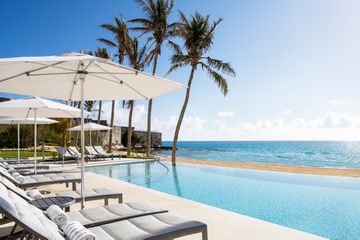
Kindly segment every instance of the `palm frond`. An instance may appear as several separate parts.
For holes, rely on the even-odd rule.
[[[179,62],[183,62],[190,63],[191,62],[191,58],[187,55],[181,54],[173,54],[170,58],[172,64],[179,63]]]
[[[223,61],[216,59],[214,59],[210,57],[206,57],[207,61],[207,63],[211,68],[215,68],[215,69],[220,71],[228,75],[235,77],[236,75],[235,70],[231,67],[230,63],[224,63]]]
[[[178,55],[183,54],[179,45],[174,42],[170,40],[169,39],[168,44],[174,52],[174,53]]]
[[[99,26],[113,33],[115,33],[117,29],[116,28],[114,25],[107,23],[106,24],[102,24]]]
[[[154,23],[147,19],[141,18],[136,18],[138,19],[134,19],[128,20],[128,22],[135,23],[140,23],[142,25],[148,27],[146,28],[153,27],[154,27]]]
[[[171,73],[176,70],[189,64],[185,63],[186,62],[179,62],[174,64],[173,64],[166,73],[165,76],[166,77]]]
[[[218,86],[220,90],[223,94],[225,96],[227,95],[228,91],[228,85],[226,79],[220,74],[213,70],[207,65],[201,62],[199,64],[201,65],[202,69],[206,70],[208,74],[209,78],[210,76]]]
[[[103,38],[98,38],[97,41],[101,42],[111,47],[116,47],[117,45],[111,41],[107,39]]]

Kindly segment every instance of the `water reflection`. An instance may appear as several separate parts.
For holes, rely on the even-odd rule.
[[[171,174],[172,172],[174,184],[177,195],[181,197],[183,196],[182,193],[179,180],[177,171],[176,164],[172,164],[171,170],[172,168]]]
[[[145,162],[145,183],[147,188],[151,188],[151,169],[150,164],[149,162]]]

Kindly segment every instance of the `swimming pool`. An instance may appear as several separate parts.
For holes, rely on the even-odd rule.
[[[178,164],[174,168],[170,164],[164,163],[169,170],[158,163],[154,162],[146,164],[142,163],[136,164],[88,167],[86,170],[178,196],[228,210],[265,220],[274,223],[322,236],[334,240],[346,240],[359,239],[360,233],[360,179],[339,177],[293,174],[217,167],[188,164]]]

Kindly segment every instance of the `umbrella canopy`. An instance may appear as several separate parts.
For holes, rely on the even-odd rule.
[[[17,118],[1,117],[0,120],[0,124],[17,124],[17,140],[18,150],[17,148],[18,156],[18,162],[20,159],[20,125],[34,124],[35,120],[34,118]],[[48,118],[37,118],[37,124],[52,124],[57,123],[59,122]]]
[[[13,124],[26,125],[30,125],[34,124],[35,119],[33,118],[18,118],[4,117],[0,117],[0,124]],[[37,118],[37,124],[51,124],[58,123],[58,121],[47,118]]]
[[[90,146],[92,146],[92,142],[91,131],[98,131],[107,130],[111,130],[111,127],[106,126],[98,124],[91,122],[89,122],[83,125],[83,129],[84,131],[88,131],[90,132],[89,141]],[[73,127],[67,130],[72,131],[81,131],[82,124],[77,126]]]
[[[83,54],[73,53],[62,56],[36,57],[28,57],[6,58],[0,59],[0,88],[2,92],[54,98],[65,100],[80,100],[82,107],[84,104],[84,100],[127,100],[150,99],[163,94],[181,89],[184,85],[117,64],[109,60]],[[82,127],[81,132],[81,196],[82,196],[81,207],[84,208],[84,130]],[[81,125],[84,125],[84,118],[82,113],[81,121]]]
[[[0,102],[0,116],[23,117],[27,118],[32,116],[34,119],[34,170],[36,174],[37,140],[37,117],[45,117],[66,118],[81,117],[83,110],[76,108],[63,104],[45,99],[38,97],[32,97],[32,98],[12,100],[3,102]]]
[[[98,124],[91,122],[87,122],[89,123],[85,123],[83,126],[84,131],[98,131],[107,130],[111,130],[111,127],[106,126]],[[77,125],[79,126],[75,126],[67,130],[72,131],[81,131],[81,125]]]
[[[71,53],[63,56],[35,57],[27,57],[5,58],[0,59],[0,88],[2,92],[39,96],[67,100],[81,100],[81,84],[79,84],[79,78],[81,74],[86,75],[84,90],[84,100],[110,100],[119,99],[124,100],[149,99],[182,88],[181,84],[135,70],[115,63],[109,60],[87,55],[75,53]]]
[[[81,117],[81,110],[77,108],[66,105],[58,102],[52,101],[39,97],[32,97],[32,98],[12,100],[3,102],[0,102],[0,116],[7,116],[25,118],[34,118],[36,113],[36,117],[69,118]]]

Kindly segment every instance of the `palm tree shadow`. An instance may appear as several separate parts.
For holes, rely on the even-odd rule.
[[[145,183],[147,188],[151,188],[151,169],[150,164],[149,162],[145,162]]]
[[[128,182],[131,182],[131,164],[127,164],[127,178]]]
[[[179,180],[177,171],[176,164],[172,164],[171,170],[172,170],[173,179],[175,187],[175,188],[177,195],[178,196],[182,197],[182,193]]]

